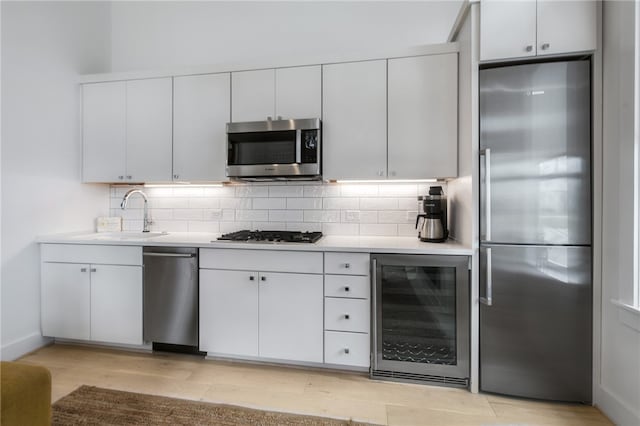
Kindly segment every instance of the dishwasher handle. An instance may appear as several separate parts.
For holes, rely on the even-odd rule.
[[[144,256],[161,257],[185,258],[191,258],[195,257],[195,254],[191,253],[190,254],[184,253],[173,253],[153,252],[144,252],[143,254]]]

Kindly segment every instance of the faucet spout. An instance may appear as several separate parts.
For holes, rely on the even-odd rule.
[[[121,209],[124,210],[126,209],[128,201],[131,196],[135,194],[140,194],[144,200],[143,217],[143,228],[142,232],[149,232],[149,226],[152,222],[148,216],[148,199],[145,193],[138,189],[132,189],[126,192],[124,196],[121,203]]]

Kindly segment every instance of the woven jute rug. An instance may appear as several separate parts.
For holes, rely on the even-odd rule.
[[[235,406],[216,404],[106,389],[90,386],[82,386],[52,405],[52,425],[207,425],[258,425],[262,426],[299,425],[319,425],[323,426],[366,425],[366,424],[351,421],[258,410]]]

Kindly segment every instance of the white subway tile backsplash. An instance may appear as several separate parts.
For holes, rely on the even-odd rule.
[[[269,186],[269,197],[303,197],[303,186],[293,186],[281,185],[279,186]]]
[[[264,222],[268,221],[268,210],[236,210],[235,220],[240,221],[264,221]]]
[[[269,210],[269,221],[276,222],[303,222],[303,211],[299,210]]]
[[[286,209],[286,198],[253,198],[253,209]]]
[[[398,200],[394,198],[360,198],[360,210],[398,210]]]
[[[304,210],[317,210],[322,209],[323,199],[321,198],[287,198],[287,209]]]
[[[393,183],[367,184],[346,184],[311,182],[270,183],[232,184],[219,187],[170,187],[144,188],[140,186],[115,185],[110,188],[110,215],[123,217],[123,229],[131,231],[142,230],[143,198],[136,196],[131,198],[126,210],[121,210],[120,205],[123,195],[131,188],[140,188],[148,195],[150,217],[154,222],[150,229],[157,231],[179,232],[184,231],[199,232],[226,233],[244,229],[282,229],[296,231],[321,231],[328,235],[393,235],[416,236],[418,232],[414,229],[415,217],[420,205],[416,196],[427,194],[430,184],[403,184]],[[438,183],[446,189],[446,184]]]
[[[328,210],[356,209],[360,208],[359,207],[359,198],[323,198],[323,209]]]

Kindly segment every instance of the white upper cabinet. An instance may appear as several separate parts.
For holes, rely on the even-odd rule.
[[[323,67],[323,178],[328,179],[384,179],[387,175],[387,95],[386,60],[367,61],[327,65]]]
[[[538,0],[537,5],[537,54],[556,54],[568,52],[596,50],[596,14],[596,1],[544,1]]]
[[[458,103],[457,53],[393,59],[388,60],[388,178],[393,179],[419,179],[453,177],[457,177]]]
[[[232,73],[232,121],[236,122],[251,121],[263,121],[270,117],[274,118],[275,110],[275,69],[265,69],[267,70],[245,71]]]
[[[568,53],[596,50],[596,1],[563,1],[553,0],[523,1],[481,0],[481,14],[480,59],[484,61]]]
[[[283,119],[318,118],[321,114],[321,66],[316,66],[297,67],[237,72],[232,73],[232,118],[233,122],[252,121],[264,121],[270,117],[275,120],[279,117]]]
[[[480,12],[480,26],[481,30],[480,43],[480,60],[489,60],[536,56],[536,1],[508,1],[482,0]]]
[[[83,85],[83,182],[130,182],[163,181],[171,180],[172,156],[172,78],[167,78],[88,84]]]
[[[172,174],[172,78],[159,78],[157,79],[137,80],[127,81],[127,96],[126,109],[127,113],[126,134],[127,138],[126,165],[127,179],[134,182],[155,181],[170,181]]]
[[[321,118],[322,87],[321,80],[321,66],[312,66],[285,68],[277,69],[275,75],[276,81],[275,114],[275,118],[292,119]]]
[[[194,182],[201,181],[217,181],[226,180],[225,171],[226,141],[226,123],[231,120],[230,115],[230,73],[179,77],[174,78],[173,129],[173,180]]]
[[[124,181],[126,171],[125,158],[126,130],[125,132],[126,114],[125,106],[126,98],[126,82],[111,82],[107,83],[84,84],[82,88],[82,106],[83,114],[82,118],[83,154],[83,182],[115,182]]]

